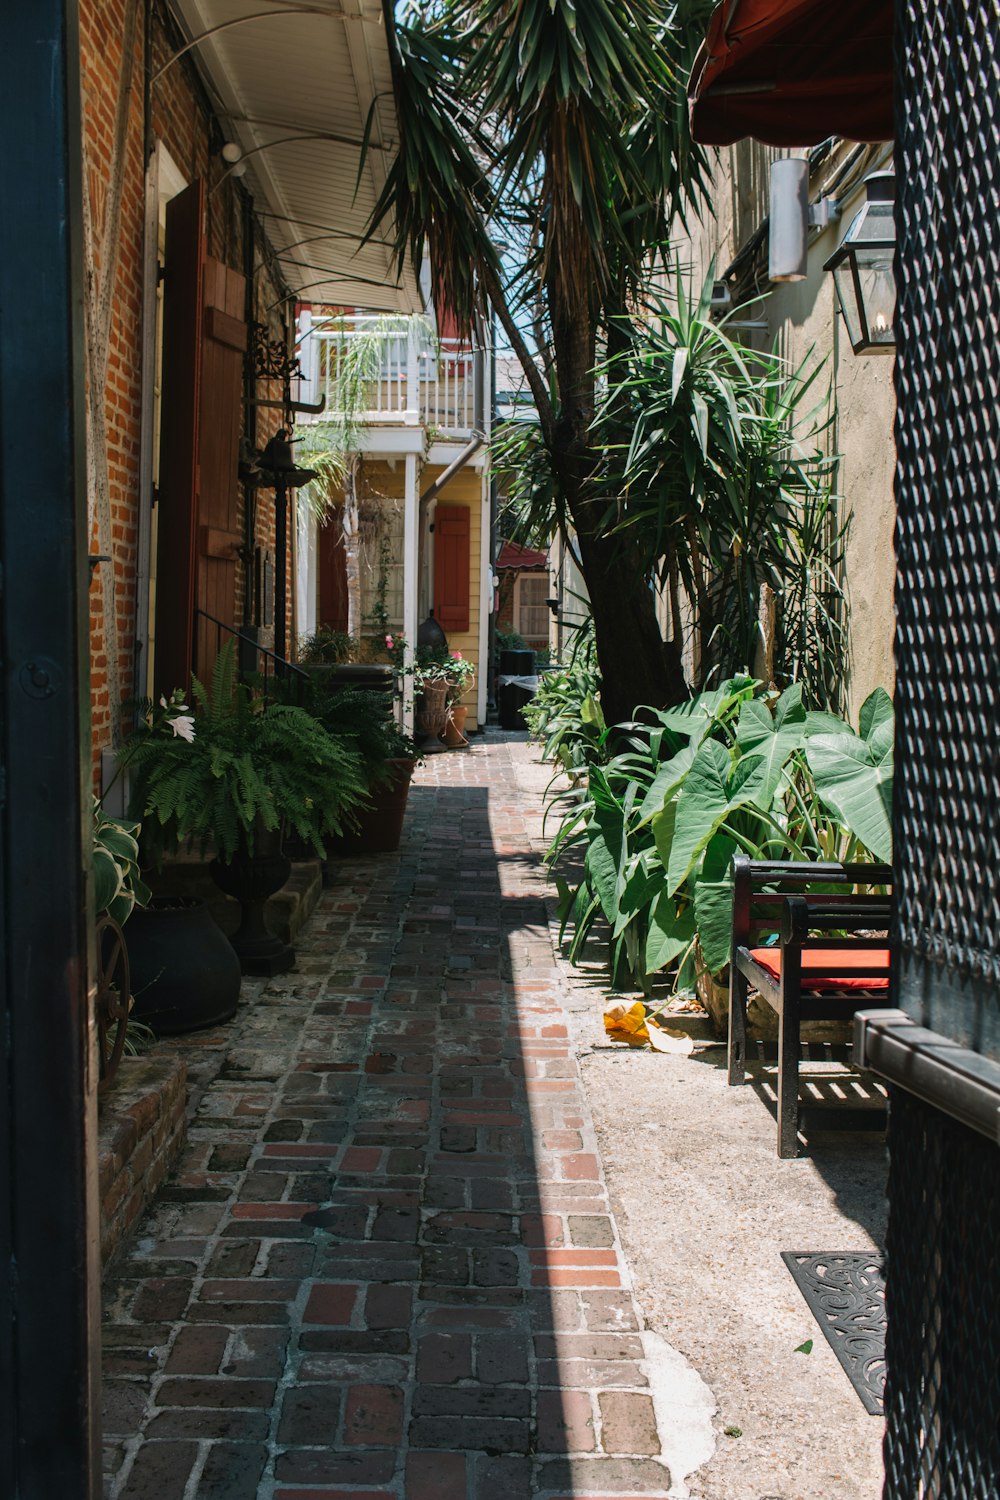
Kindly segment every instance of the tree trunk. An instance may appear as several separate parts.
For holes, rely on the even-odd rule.
[[[645,703],[659,708],[683,700],[687,695],[677,643],[664,643],[656,616],[654,595],[625,538],[608,532],[603,522],[607,499],[595,493],[591,478],[598,469],[598,457],[589,445],[595,407],[594,371],[596,344],[593,322],[582,309],[559,306],[557,285],[549,287],[553,314],[553,336],[560,387],[560,413],[553,430],[552,461],[576,535],[577,546],[590,600],[601,680],[601,703],[608,724],[630,719],[636,707]]]
[[[602,685],[600,698],[607,723],[621,722],[633,717],[636,706],[667,707],[688,697],[677,642],[664,642],[656,616],[654,593],[628,556],[618,537],[589,533],[585,520],[576,526],[578,547],[591,605]]]

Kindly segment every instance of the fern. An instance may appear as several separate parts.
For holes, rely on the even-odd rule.
[[[260,833],[287,827],[322,856],[324,833],[341,831],[366,799],[367,778],[361,757],[355,749],[299,707],[269,703],[236,681],[234,652],[231,643],[218,655],[208,688],[195,678],[191,686],[195,707],[193,741],[174,730],[180,694],[158,708],[150,705],[142,723],[123,747],[120,758],[132,775],[131,815],[142,821],[145,851],[159,862],[164,854],[191,840],[204,855],[211,847],[222,861],[230,861],[241,848],[252,854]]]

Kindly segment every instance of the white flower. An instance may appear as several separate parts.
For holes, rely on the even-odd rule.
[[[168,720],[174,735],[191,742],[195,739],[194,720],[193,716],[179,715]]]

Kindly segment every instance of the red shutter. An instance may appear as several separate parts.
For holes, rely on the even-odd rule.
[[[346,633],[348,622],[348,596],[342,506],[337,506],[331,512],[318,534],[319,612],[319,625]]]
[[[204,185],[199,179],[168,203],[166,215],[161,412],[160,436],[155,643],[154,673],[158,692],[188,685],[192,663],[192,638],[195,589],[195,545],[204,260]]]
[[[198,449],[197,539],[198,547],[196,604],[202,611],[229,627],[235,626],[237,567],[241,543],[238,465],[242,404],[243,362],[248,340],[244,316],[246,282],[242,275],[210,257],[205,260],[203,333],[201,356],[201,395]],[[207,681],[226,635],[204,620],[197,631],[196,672],[201,681]]]
[[[468,632],[470,625],[470,511],[467,506],[438,506],[435,514],[434,535],[434,616],[445,632]]]

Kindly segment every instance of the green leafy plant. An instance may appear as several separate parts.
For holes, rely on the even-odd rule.
[[[584,638],[577,646],[566,666],[547,669],[543,674],[535,695],[523,710],[532,737],[542,745],[543,758],[555,763],[574,780],[585,774],[587,765],[609,759],[608,734],[599,697],[600,681],[592,640]]]
[[[157,706],[145,703],[143,720],[119,753],[132,778],[131,812],[142,819],[144,845],[156,858],[190,839],[205,853],[211,845],[221,860],[230,862],[241,847],[252,854],[260,832],[286,828],[322,855],[324,832],[339,832],[365,798],[367,785],[361,756],[300,707],[267,701],[236,681],[232,643],[219,654],[208,690],[196,678],[191,686],[197,710],[184,735],[177,730],[179,694]]]
[[[95,798],[93,810],[92,857],[95,908],[98,914],[106,913],[121,926],[125,923],[135,906],[146,906],[151,894],[141,876],[139,860],[140,824],[111,818]]]
[[[680,987],[692,983],[696,940],[708,971],[717,973],[728,963],[731,926],[731,860],[738,851],[760,860],[891,860],[892,704],[884,690],[876,690],[861,709],[860,734],[832,714],[805,709],[800,683],[777,695],[761,692],[759,683],[743,675],[672,710],[637,710],[637,721],[617,727],[617,742],[627,746],[603,764],[590,764],[585,788],[562,792],[562,822],[548,854],[553,863],[578,844],[584,846],[584,872],[575,889],[557,875],[564,932],[570,930],[570,959],[577,959],[596,919],[602,914],[609,927],[609,959],[613,982],[633,981],[646,989],[651,975],[675,966]]]
[[[320,626],[314,633],[305,637],[300,641],[298,651],[298,661],[304,665],[338,664],[352,662],[358,660],[359,642],[347,633],[328,626]]]
[[[505,632],[497,630],[495,634],[496,649],[498,653],[507,650],[528,650],[525,639],[517,631]]]
[[[417,751],[413,740],[400,729],[386,695],[375,690],[347,688],[331,690],[315,684],[304,705],[330,733],[350,747],[360,757],[369,786],[376,787],[391,780],[390,760],[417,759]]]
[[[610,473],[620,473],[604,522],[633,551],[643,578],[656,579],[664,592],[672,647],[679,653],[691,638],[695,687],[702,688],[736,672],[773,646],[761,632],[761,590],[772,590],[780,623],[773,669],[777,682],[804,681],[810,707],[834,706],[846,673],[848,641],[841,577],[846,524],[837,520],[833,486],[837,464],[823,450],[832,419],[831,398],[812,395],[822,367],[809,357],[794,369],[775,354],[742,347],[710,315],[715,273],[714,264],[697,291],[676,265],[668,297],[647,300],[647,320],[605,365],[605,395],[596,420]]]
[[[458,702],[473,686],[476,676],[476,665],[472,660],[463,656],[461,652],[451,650],[447,664],[448,676],[448,702]]]

